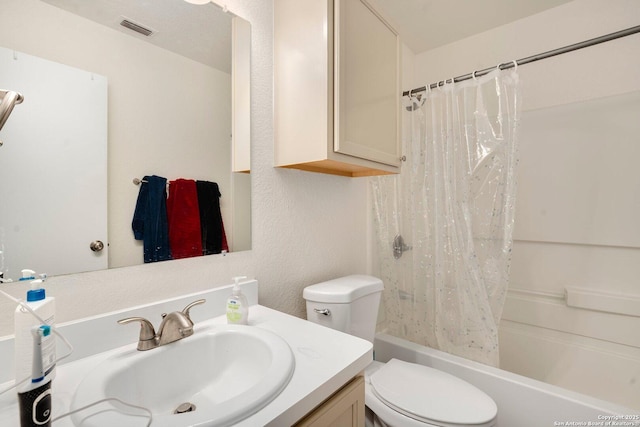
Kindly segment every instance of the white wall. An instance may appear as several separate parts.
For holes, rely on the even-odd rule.
[[[368,247],[366,228],[367,220],[367,179],[355,179],[273,168],[273,114],[272,3],[267,1],[231,0],[226,2],[228,9],[252,23],[251,85],[252,187],[252,250],[221,256],[203,257],[50,278],[48,282],[48,292],[57,297],[57,319],[61,322],[230,283],[231,276],[243,274],[255,278],[260,282],[260,302],[269,307],[302,317],[306,314],[301,292],[304,286],[349,273],[366,272]],[[0,300],[0,336],[12,333],[12,303]],[[21,285],[2,285],[17,297],[22,295]]]
[[[640,177],[632,162],[606,163],[600,156],[581,156],[585,151],[605,153],[618,140],[632,141],[635,136],[610,133],[608,137],[589,140],[580,136],[581,128],[548,145],[540,126],[527,129],[528,123],[548,123],[537,120],[555,116],[562,129],[562,120],[569,120],[570,110],[586,108],[583,102],[640,91],[640,34],[519,67],[523,106],[518,200],[509,296],[501,325],[501,368],[635,408],[640,408],[640,343],[637,338],[640,318],[569,307],[564,302],[564,287],[574,286],[612,294],[640,295],[640,250],[635,242],[640,234],[636,213],[640,208],[637,197]],[[415,87],[442,80],[638,25],[640,2],[633,0],[578,0],[455,43],[415,55]],[[591,169],[603,175],[617,175],[624,166],[621,180],[604,191],[614,194],[617,205],[609,210],[593,191],[591,195],[583,190],[589,184],[573,171]],[[590,230],[583,219],[594,212],[605,212],[614,231]],[[558,194],[553,186],[566,188],[565,200],[553,200]],[[557,178],[552,183],[540,179],[548,173]],[[544,222],[544,215],[551,216],[555,208],[563,212]],[[628,156],[632,156],[637,144],[630,144]],[[621,240],[620,229],[632,237]],[[538,203],[546,203],[550,209],[541,209]],[[615,191],[627,187],[625,195]],[[616,211],[626,213],[612,218]],[[556,131],[547,137],[558,137]]]

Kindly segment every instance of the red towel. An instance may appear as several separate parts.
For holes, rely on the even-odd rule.
[[[181,178],[170,182],[169,191],[169,195],[167,201],[167,212],[169,228],[169,238],[172,256],[175,259],[198,256],[203,255],[202,246],[200,216],[196,183],[194,180],[189,180]]]

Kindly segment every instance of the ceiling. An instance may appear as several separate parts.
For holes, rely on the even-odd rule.
[[[231,53],[230,48],[231,27],[229,15],[213,4],[200,6],[177,0],[42,0],[48,3],[146,41],[226,72],[230,72]],[[566,3],[572,0],[366,0],[374,5],[398,32],[402,40],[415,54],[462,39]],[[150,37],[144,37],[119,25],[123,16],[157,32]]]
[[[377,8],[380,12],[398,32],[402,41],[416,54],[471,36],[566,3],[572,0],[367,0]]]
[[[145,40],[150,43],[225,72],[231,73],[231,18],[234,14],[226,13],[216,4],[196,5],[180,0],[42,0],[45,2],[134,37]],[[142,26],[154,30],[154,35],[144,36],[119,25],[124,17]]]

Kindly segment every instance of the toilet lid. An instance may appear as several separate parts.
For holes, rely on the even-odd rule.
[[[428,423],[439,425],[482,425],[490,422],[497,416],[497,407],[494,401],[486,394],[472,385],[450,374],[422,365],[392,359],[371,375],[370,380],[372,390],[376,397],[395,410],[409,417]]]

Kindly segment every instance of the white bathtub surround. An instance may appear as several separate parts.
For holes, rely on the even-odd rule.
[[[474,385],[489,395],[498,404],[498,416],[497,427],[542,427],[558,425],[571,425],[566,422],[576,422],[572,425],[585,425],[589,422],[605,422],[613,416],[630,416],[626,421],[634,422],[636,426],[640,425],[640,411],[635,410],[571,391],[489,366],[416,344],[384,333],[376,334],[374,346],[376,360],[386,362],[392,358],[420,364],[450,373]],[[617,421],[625,421],[624,417]]]
[[[274,400],[261,410],[236,425],[241,426],[271,425],[276,426],[291,425],[318,405],[364,369],[372,360],[371,343],[256,304],[258,291],[257,282],[251,281],[240,285],[250,301],[249,325],[276,333],[288,343],[295,356],[295,368],[292,378],[286,387]],[[60,330],[76,347],[72,361],[59,364],[53,386],[53,417],[57,416],[67,411],[78,385],[86,373],[94,369],[105,358],[122,351],[131,351],[135,348],[138,337],[138,328],[118,325],[115,320],[135,315],[149,318],[157,326],[160,313],[180,310],[193,299],[206,298],[207,302],[190,310],[195,323],[194,334],[226,323],[225,302],[231,290],[231,285],[224,287],[120,311],[61,325]],[[10,392],[0,397],[0,425],[18,425],[18,412],[16,394]],[[8,377],[6,355],[12,355],[10,339],[0,340],[0,381],[6,381]],[[56,423],[56,427],[69,427],[73,425],[70,418],[65,418]],[[3,383],[0,388],[4,389],[9,383]]]

